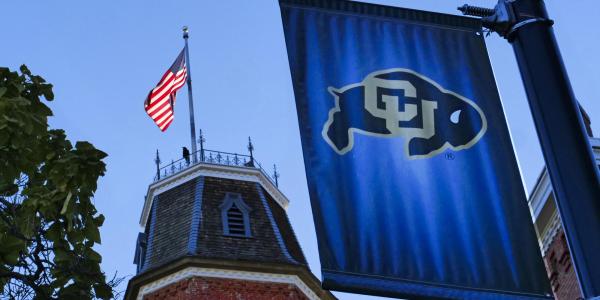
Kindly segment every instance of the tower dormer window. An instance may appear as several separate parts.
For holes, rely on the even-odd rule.
[[[251,237],[250,226],[250,219],[249,215],[250,209],[244,202],[240,194],[234,193],[227,193],[222,204],[220,205],[223,227],[223,231],[224,235],[244,237]]]
[[[134,258],[134,262],[137,266],[137,273],[138,273],[143,269],[146,253],[147,240],[146,235],[145,233],[139,233],[138,236],[137,240],[135,253]]]

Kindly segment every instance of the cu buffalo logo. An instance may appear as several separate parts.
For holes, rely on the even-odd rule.
[[[341,155],[353,150],[355,133],[378,137],[392,138],[401,137],[404,142],[404,151],[409,159],[431,157],[448,149],[457,151],[469,148],[478,142],[487,130],[487,122],[482,110],[472,101],[456,93],[445,89],[430,79],[411,70],[395,68],[371,73],[361,82],[338,88],[328,87],[335,100],[335,107],[329,111],[329,117],[322,131],[322,136],[337,153]]]

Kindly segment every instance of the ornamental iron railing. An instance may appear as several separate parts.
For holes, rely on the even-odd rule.
[[[274,184],[278,187],[278,174],[275,165],[273,174],[268,173],[262,166],[253,156],[251,151],[251,155],[247,155],[204,149],[201,150],[185,155],[181,158],[165,165],[160,166],[160,159],[157,152],[157,156],[155,160],[157,167],[157,171],[154,177],[154,181],[158,181],[164,178],[174,175],[200,163],[230,166],[252,168],[258,169]]]

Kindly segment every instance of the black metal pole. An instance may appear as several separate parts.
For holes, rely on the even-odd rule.
[[[512,43],[522,77],[552,186],[578,279],[584,297],[588,299],[600,296],[600,174],[586,132],[583,120],[566,71],[562,59],[543,0],[521,0],[511,1],[501,0],[495,10],[504,9],[501,13],[509,16],[512,20],[503,35]]]
[[[280,176],[280,175],[277,170],[276,164],[274,164],[273,167],[274,172],[273,173],[273,177],[275,180],[276,187],[278,187],[278,179]]]
[[[157,180],[159,180],[161,176],[160,175],[160,165],[161,161],[159,156],[159,152],[157,148],[156,152],[156,156],[154,162],[155,160],[156,168],[156,176]]]
[[[200,136],[199,135],[200,151],[200,161],[203,162],[205,161],[204,150],[204,145],[205,139],[203,135],[202,129],[199,130]]]
[[[248,144],[247,148],[249,152],[250,156],[250,166],[253,166],[254,168],[254,161],[253,152],[254,148],[251,139],[251,137],[248,137]]]
[[[189,36],[188,31],[188,27],[184,25],[183,30],[183,37],[185,41],[185,54],[186,58],[187,78],[187,82],[189,103],[190,123],[191,135],[191,139],[192,153],[193,163],[197,163],[197,150],[195,130],[195,123],[193,103],[191,71],[188,46],[188,40]]]

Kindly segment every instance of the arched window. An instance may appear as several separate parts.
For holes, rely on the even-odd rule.
[[[244,237],[250,237],[251,235],[249,214],[251,209],[244,202],[240,194],[234,193],[226,193],[223,203],[220,205],[223,228],[224,235]]]

